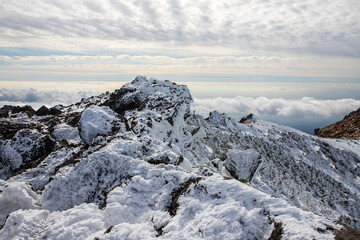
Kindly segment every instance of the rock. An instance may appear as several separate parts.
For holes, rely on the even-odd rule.
[[[63,112],[59,109],[61,108],[56,106],[49,109],[50,110],[50,114],[53,115],[59,115]]]
[[[6,109],[1,108],[0,111],[0,118],[5,118],[9,117],[9,111]]]
[[[230,150],[228,153],[228,158],[225,160],[225,164],[224,164],[226,168],[235,179],[250,182],[256,170],[261,162],[261,157],[258,152],[250,149],[248,150]]]
[[[140,94],[133,89],[124,87],[120,88],[122,89],[117,90],[109,96],[111,98],[104,103],[105,106],[109,106],[111,109],[117,113],[122,114],[126,111],[134,110],[139,107],[141,106]]]
[[[321,129],[315,129],[315,135],[325,138],[344,138],[348,139],[359,140],[360,138],[360,107],[359,109],[350,113],[345,116],[343,120],[336,123],[330,125]]]
[[[39,116],[43,116],[48,115],[50,114],[50,110],[45,106],[44,105],[38,109],[35,113],[35,115]]]
[[[4,117],[9,116],[10,112],[12,114],[20,113],[24,113],[28,115],[30,117],[34,115],[35,111],[32,107],[28,105],[24,106],[14,106],[6,105],[2,108],[1,109],[1,115],[6,116]]]
[[[253,119],[253,114],[251,113],[245,117],[241,118],[241,121],[240,119],[239,123],[246,124],[252,123],[256,121]]]
[[[0,174],[1,178],[6,179],[20,172],[24,171],[29,168],[36,167],[39,162],[52,152],[55,143],[49,136],[40,134],[37,130],[31,129],[23,129],[19,130],[13,138],[4,142],[1,147],[1,151]]]

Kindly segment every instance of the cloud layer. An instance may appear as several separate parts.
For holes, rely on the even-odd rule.
[[[36,108],[43,105],[52,106],[59,104],[68,105],[77,102],[82,99],[90,96],[94,93],[90,91],[66,92],[54,90],[48,91],[40,91],[32,88],[26,89],[12,89],[0,88],[0,106],[5,105],[23,105],[27,104],[32,106]]]
[[[232,75],[261,74],[272,75],[312,77],[350,77],[348,78],[360,76],[360,59],[350,59],[342,57],[331,58],[323,57],[309,57],[261,56],[207,56],[185,57],[173,57],[161,55],[157,56],[142,55],[134,56],[123,54],[114,56],[108,55],[100,55],[96,56],[86,55],[59,55],[37,56],[0,56],[0,71],[4,72],[3,78],[6,71],[33,71],[64,72],[91,73],[130,74],[134,75],[143,74],[147,75],[162,74],[223,75],[221,76]]]
[[[227,98],[220,97],[214,98],[195,98],[191,108],[197,113],[206,116],[212,111],[216,110],[220,112],[224,112],[238,119],[251,113],[253,113],[257,119],[267,120],[288,125],[311,133],[314,128],[319,127],[323,127],[341,119],[348,113],[357,109],[360,107],[360,100],[349,99],[323,100],[307,97],[299,99],[271,98],[261,97],[255,98],[237,96],[239,97]],[[36,109],[43,105],[52,106],[59,104],[69,105],[78,101],[82,98],[98,94],[95,89],[83,91],[59,91],[55,90],[47,91],[41,91],[30,88],[28,89],[8,89],[0,88],[0,107],[5,104],[12,105],[23,105],[28,104],[32,106]]]
[[[157,46],[163,49],[164,45],[184,47],[199,46],[207,47],[220,46],[239,52],[289,52],[298,53],[309,52],[318,54],[360,57],[360,47],[358,43],[360,31],[360,4],[355,0],[315,1],[311,0],[293,1],[276,0],[270,1],[265,0],[243,1],[236,0],[222,1],[159,0],[149,1],[119,1],[113,0],[73,1],[67,0],[59,1],[51,0],[47,1],[33,0],[29,9],[30,2],[25,0],[12,1],[0,0],[0,37],[3,44],[15,46],[20,44],[34,47],[38,43],[38,47],[44,47],[44,43],[51,49],[51,44],[59,46],[68,46],[67,50],[72,49],[92,51],[104,51],[113,48],[127,48],[129,42],[136,42],[138,47],[144,49],[150,46]]]
[[[360,78],[360,9],[360,5],[357,0],[306,0],[298,1],[276,0],[229,0],[225,1],[155,0],[150,1],[86,0],[75,1],[39,0],[20,0],[14,1],[0,0],[0,76],[16,76],[17,80],[24,77],[21,73],[26,71],[47,72],[49,80],[55,78],[54,74],[59,72],[86,73],[110,73],[139,75],[174,74],[222,76],[229,75],[233,76],[246,74],[321,77]]]
[[[246,116],[247,114],[252,113],[260,119],[279,118],[294,119],[298,120],[299,119],[306,120],[320,118],[328,118],[336,116],[344,116],[348,113],[357,109],[360,107],[360,101],[352,99],[324,100],[314,99],[316,98],[305,97],[301,99],[286,99],[278,98],[270,99],[263,97],[254,98],[248,97],[241,97],[227,98],[217,97],[219,98],[207,99],[195,99],[192,109],[201,114],[206,115],[211,111],[216,110],[234,115]]]

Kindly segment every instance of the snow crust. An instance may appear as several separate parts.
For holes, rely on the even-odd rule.
[[[229,117],[216,111],[205,118],[190,111],[192,99],[188,88],[169,82],[140,76],[117,92],[84,99],[79,103],[61,108],[63,114],[54,119],[32,119],[39,127],[26,136],[42,136],[48,134],[56,143],[54,150],[33,167],[19,171],[17,161],[22,161],[25,152],[34,147],[35,142],[17,141],[18,135],[1,141],[2,156],[1,163],[8,169],[0,173],[0,215],[1,221],[0,239],[199,239],[269,239],[276,224],[282,223],[282,239],[334,239],[333,230],[342,228],[338,221],[359,229],[360,207],[360,162],[359,141],[330,140],[318,138],[287,127],[257,120],[248,124],[241,124]]]
[[[112,122],[115,117],[114,113],[107,107],[100,107],[92,105],[84,110],[81,116],[80,124],[81,130],[81,136],[86,143],[90,145],[92,144],[93,140],[97,135],[102,134],[107,134],[111,132],[112,126]]]

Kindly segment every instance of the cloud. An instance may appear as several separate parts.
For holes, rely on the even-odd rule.
[[[217,110],[230,114],[242,116],[246,116],[247,114],[252,113],[257,117],[261,119],[281,118],[292,119],[301,119],[306,120],[320,118],[328,118],[336,116],[344,116],[348,113],[357,109],[360,107],[360,100],[348,99],[327,100],[323,100],[307,97],[300,99],[289,99],[275,98],[271,99],[263,97],[254,98],[248,97],[239,97],[229,98],[217,97],[219,98],[207,99],[201,99],[195,98],[192,107],[193,110],[203,115],[207,115],[210,111]]]
[[[227,98],[220,97],[214,98],[194,98],[194,102],[191,107],[196,113],[207,117],[210,111],[217,110],[220,112],[224,112],[237,119],[247,115],[253,113],[257,119],[267,120],[277,123],[288,125],[312,134],[313,128],[322,127],[340,120],[348,113],[355,110],[360,107],[360,100],[349,99],[323,100],[309,97],[305,97],[300,99],[273,98],[259,97],[255,98],[237,96],[239,97]],[[84,90],[65,91],[51,90],[47,91],[30,88],[20,89],[14,89],[0,88],[0,107],[3,105],[31,105],[34,109],[38,109],[41,105],[53,106],[58,104],[69,105],[79,101],[84,98],[100,94],[99,88],[95,84],[92,88]],[[76,89],[80,89],[85,87],[77,86]],[[115,82],[113,88],[118,85]]]
[[[93,92],[91,91],[66,92],[54,90],[48,91],[40,91],[32,88],[26,89],[12,89],[0,88],[0,105],[3,105],[7,104],[12,105],[22,104],[20,105],[28,104],[32,106],[37,107],[44,105],[53,106],[59,104],[68,105],[77,102],[83,98],[92,96]]]
[[[136,42],[138,47],[146,49],[148,44],[156,43],[160,51],[164,45],[180,48],[192,47],[195,52],[198,46],[207,47],[210,52],[215,47],[219,49],[224,48],[239,52],[247,53],[251,52],[271,54],[279,52],[283,54],[293,53],[297,54],[312,53],[319,55],[333,55],[351,57],[360,57],[359,35],[360,23],[359,11],[360,5],[354,0],[314,1],[310,0],[298,1],[266,1],[262,0],[252,1],[229,0],[225,2],[221,1],[192,1],[188,0],[178,1],[169,0],[139,1],[125,1],[120,3],[114,0],[100,1],[52,1],[33,0],[29,10],[29,2],[24,0],[12,1],[1,0],[0,16],[0,37],[3,46],[22,46],[33,47],[37,44],[58,49],[63,45],[68,49],[75,48],[79,51],[106,51],[113,47],[120,49],[127,49],[128,42]],[[111,44],[104,44],[105,40]]]
[[[173,73],[174,74],[215,74],[224,75],[259,74],[310,77],[353,77],[355,78],[360,76],[360,69],[356,66],[360,66],[360,59],[313,57],[296,57],[256,55],[240,56],[207,56],[185,57],[174,57],[159,55],[155,56],[143,55],[134,55],[122,54],[117,56],[103,55],[92,56],[90,55],[59,55],[37,56],[0,56],[1,70],[34,71],[52,71],[95,72],[105,72],[123,74],[134,74],[132,75],[144,74],[148,75]]]

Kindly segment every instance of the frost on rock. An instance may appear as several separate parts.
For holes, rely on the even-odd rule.
[[[338,222],[359,229],[360,213],[360,141],[354,141],[321,139],[290,128],[258,120],[241,123],[224,114],[215,111],[205,118],[190,111],[192,100],[188,87],[169,82],[140,76],[114,92],[88,98],[69,106],[57,106],[57,115],[37,116],[20,112],[15,115],[9,114],[0,119],[0,179],[0,213],[3,227],[0,231],[0,239],[11,239],[15,237],[22,239],[268,239],[275,236],[285,239],[334,239],[334,234],[358,233],[356,229],[344,228]]]
[[[60,125],[55,126],[53,134],[56,138],[57,140],[62,141],[66,140],[67,141],[70,143],[78,144],[80,141],[80,137],[79,133],[78,128],[70,126],[69,125],[65,123],[58,124]]]
[[[3,225],[8,214],[19,209],[34,209],[39,207],[39,196],[32,190],[30,185],[20,182],[8,183],[0,179],[0,225]]]
[[[247,181],[251,181],[252,178],[256,170],[261,162],[261,157],[259,153],[255,151],[250,149],[241,151],[242,150],[235,150],[233,149],[228,152],[228,157],[225,161],[224,165],[226,168],[235,179]]]
[[[14,175],[18,172],[20,172],[29,168],[34,167],[53,150],[54,145],[54,141],[47,135],[39,133],[39,131],[35,129],[23,129],[19,130],[13,138],[4,142],[0,147],[1,152],[0,155],[0,178],[6,179]]]
[[[81,116],[80,125],[81,131],[81,135],[85,142],[90,145],[92,144],[93,140],[97,135],[110,133],[112,129],[112,123],[115,117],[114,113],[110,109],[106,107],[100,107],[92,105],[83,112]]]

